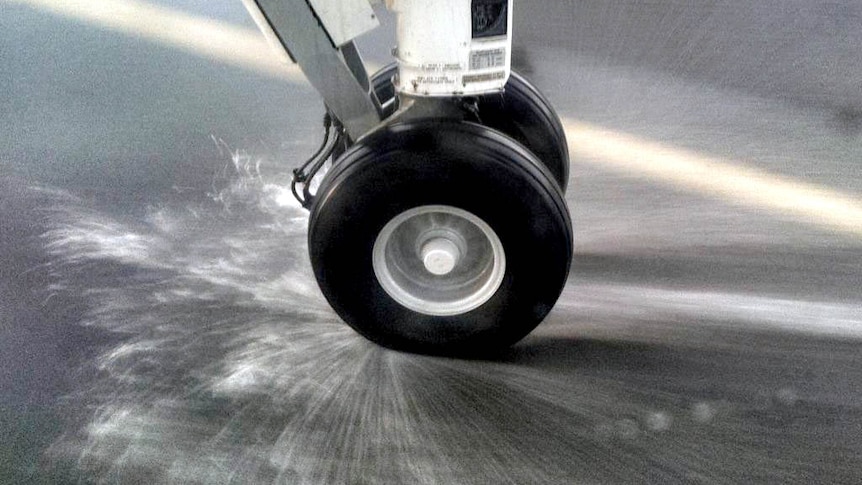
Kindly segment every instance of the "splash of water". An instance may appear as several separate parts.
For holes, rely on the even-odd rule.
[[[58,280],[52,291],[85,295],[89,309],[81,322],[117,334],[92,363],[96,376],[67,399],[71,426],[49,451],[49,457],[84,481],[172,483],[551,483],[678,480],[686,477],[719,476],[739,479],[769,458],[745,442],[751,424],[726,405],[689,397],[686,387],[666,380],[666,374],[709,373],[699,351],[687,354],[676,351],[577,347],[570,341],[534,337],[501,362],[461,361],[396,353],[369,344],[337,319],[317,289],[306,256],[305,215],[278,176],[264,176],[255,158],[231,152],[231,164],[215,181],[207,203],[161,204],[136,221],[121,221],[72,198],[51,209],[52,227],[43,237]],[[784,386],[759,414],[780,417],[801,407],[806,391]],[[703,440],[715,434],[744,437],[721,450],[724,462],[741,463],[737,468],[715,465],[717,443]],[[783,431],[759,427],[758,432],[781,437]],[[736,390],[732,376],[723,389]]]

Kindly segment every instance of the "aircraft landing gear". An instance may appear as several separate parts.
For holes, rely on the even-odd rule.
[[[529,333],[551,310],[566,280],[572,255],[572,229],[562,192],[550,171],[529,151],[508,136],[476,123],[441,120],[422,120],[393,125],[359,142],[339,159],[321,185],[311,210],[309,229],[310,256],[317,281],[330,304],[346,322],[364,336],[389,348],[438,354],[474,353],[509,345]]]
[[[562,125],[547,100],[526,79],[511,71],[512,0],[385,0],[386,7],[397,15],[395,63],[369,78],[352,39],[375,27],[377,19],[368,0],[244,0],[265,34],[297,63],[327,104],[325,143],[315,156],[295,172],[294,194],[310,212],[308,246],[315,277],[326,299],[345,322],[372,341],[394,349],[439,354],[477,354],[510,345],[528,334],[550,311],[566,283],[572,256],[572,227],[564,197],[569,171],[568,149]],[[311,182],[329,158],[333,163],[314,194]]]

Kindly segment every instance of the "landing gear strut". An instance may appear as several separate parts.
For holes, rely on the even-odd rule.
[[[368,0],[245,0],[264,28],[283,44],[327,102],[333,136],[304,170],[298,170],[296,183],[304,187],[300,199],[310,209],[309,250],[315,277],[326,299],[347,324],[372,341],[394,349],[439,354],[477,353],[510,345],[528,334],[550,312],[566,281],[572,256],[572,230],[564,195],[568,179],[568,154],[564,131],[550,104],[526,79],[510,71],[511,0],[389,0],[386,5],[398,14],[398,62],[368,78],[350,38],[344,41],[344,31],[361,31],[364,27],[333,20],[331,8],[361,13]],[[349,89],[336,88],[316,78],[326,68],[354,81]],[[314,195],[306,188],[324,160],[331,157],[333,164]],[[313,29],[295,19],[307,9],[320,21]]]

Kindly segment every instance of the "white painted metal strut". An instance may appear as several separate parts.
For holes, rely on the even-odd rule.
[[[330,34],[307,0],[243,0],[246,7],[261,29],[274,46],[287,53],[292,60],[297,62],[308,80],[323,98],[328,109],[344,126],[351,138],[355,140],[372,130],[381,120],[378,104],[370,90],[368,76],[350,37],[358,34],[377,24],[375,19],[361,19],[360,23],[347,26],[341,21],[340,29],[331,29],[337,38],[337,42]],[[338,23],[337,17],[330,17],[327,21]]]
[[[394,88],[401,94],[412,97],[441,97],[474,96],[502,91],[511,73],[512,18],[512,0],[388,0],[387,5],[397,16],[397,58],[399,69]]]
[[[512,0],[386,0],[386,6],[397,15],[396,33],[398,72],[393,81],[403,110],[413,109],[417,104],[440,106],[445,103],[414,103],[420,99],[436,98],[444,100],[448,98],[483,95],[502,91],[511,73]],[[356,140],[380,125],[383,110],[370,88],[368,75],[352,39],[378,26],[378,21],[368,0],[243,0],[246,6],[273,45],[296,61],[312,85],[322,96],[329,110],[344,126],[352,139]]]

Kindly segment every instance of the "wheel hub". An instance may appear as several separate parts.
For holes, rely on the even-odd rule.
[[[396,216],[385,225],[376,238],[372,258],[373,268],[378,281],[390,297],[407,308],[427,315],[448,316],[464,313],[479,307],[490,299],[501,285],[505,271],[505,255],[499,238],[490,226],[474,214],[452,206],[430,205],[410,209]]]

